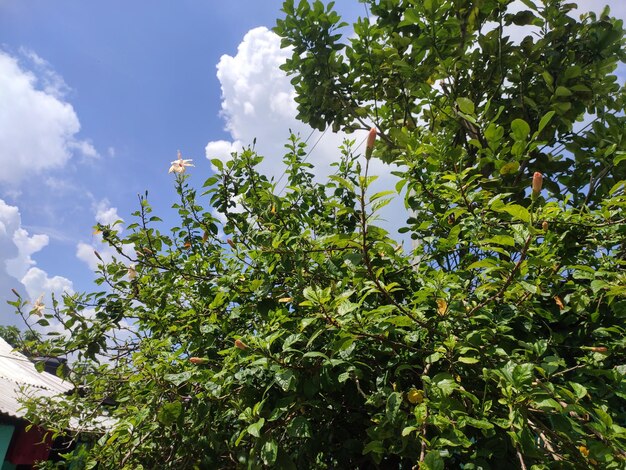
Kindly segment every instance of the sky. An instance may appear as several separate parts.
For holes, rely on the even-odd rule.
[[[112,223],[121,218],[130,224],[130,215],[138,206],[137,195],[148,191],[155,213],[163,217],[176,199],[172,174],[166,173],[178,150],[195,162],[191,174],[198,186],[212,174],[209,158],[222,158],[257,139],[256,148],[267,157],[261,170],[280,177],[280,159],[290,129],[308,138],[312,131],[295,120],[296,109],[293,89],[279,66],[290,53],[281,49],[278,37],[270,31],[280,14],[282,0],[257,0],[152,2],[147,0],[95,2],[76,0],[0,0],[0,325],[22,324],[4,300],[14,298],[11,288],[33,301],[41,295],[49,306],[50,293],[94,290],[95,249],[106,259],[112,254],[92,231],[94,223]],[[320,167],[319,175],[329,174],[329,164],[338,159],[337,148],[343,136],[314,132],[310,142],[319,142],[308,159]],[[579,1],[580,9],[597,9],[609,2],[615,15],[626,19],[626,1]],[[360,3],[337,1],[340,11],[349,19],[364,11]],[[392,230],[403,204],[399,199],[387,208],[385,227]],[[383,174],[377,190],[394,185],[388,169],[376,163],[370,172]]]

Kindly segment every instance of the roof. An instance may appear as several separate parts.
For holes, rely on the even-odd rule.
[[[74,388],[71,384],[51,374],[37,371],[34,364],[24,355],[14,350],[4,339],[0,338],[0,412],[16,418],[23,418],[25,413],[18,399],[23,396],[44,397],[50,397],[65,393]]]

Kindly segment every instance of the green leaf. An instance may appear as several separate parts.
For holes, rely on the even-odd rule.
[[[598,293],[601,290],[605,289],[610,285],[606,282],[601,280],[593,280],[590,285],[592,290],[594,294]]]
[[[448,396],[455,390],[459,387],[452,376],[448,373],[439,373],[432,378],[433,385],[440,389],[444,396]]]
[[[181,385],[183,383],[187,382],[192,376],[193,375],[193,371],[187,371],[183,372],[174,374],[165,374],[164,379],[172,383],[177,386]]]
[[[327,355],[323,354],[322,352],[316,351],[312,351],[305,353],[303,356],[303,358],[320,358],[328,360],[329,359]]]
[[[369,442],[364,448],[363,451],[363,455],[365,455],[369,453],[380,454],[384,453],[385,449],[383,445],[382,441],[377,440]]]
[[[261,449],[261,456],[263,463],[267,466],[272,466],[276,461],[278,454],[278,444],[272,439],[271,439],[264,443]]]
[[[402,395],[398,392],[393,392],[388,396],[387,401],[387,405],[386,410],[387,418],[391,421],[395,421],[398,415],[402,401]]]
[[[211,164],[216,167],[219,171],[223,171],[223,164],[222,160],[218,158],[213,158],[215,159],[211,159]]]
[[[311,437],[312,433],[311,427],[309,421],[306,417],[302,416],[298,416],[292,420],[289,424],[286,429],[288,435],[295,437],[302,438]]]
[[[463,97],[459,97],[456,101],[460,111],[468,115],[473,115],[475,110],[475,108],[473,103],[470,99]]]
[[[166,426],[170,426],[176,422],[178,418],[181,414],[183,409],[182,403],[178,401],[174,402],[166,403],[162,405],[158,413],[157,418],[162,425]]]
[[[575,393],[577,398],[580,399],[584,398],[588,393],[587,389],[582,385],[578,383],[573,382],[569,382],[569,385]]]
[[[520,220],[524,222],[530,222],[530,214],[527,209],[520,205],[516,204],[510,204],[501,206],[493,209],[499,212],[506,212],[511,215],[515,219]]]
[[[264,425],[266,419],[262,418],[261,417],[258,421],[248,426],[247,430],[249,434],[255,437],[259,438],[261,434],[261,430]]]
[[[420,463],[420,470],[444,470],[445,466],[444,467],[444,462],[440,455],[439,451],[433,451],[435,450],[429,452],[425,457],[423,462]]]
[[[539,123],[538,128],[538,132],[541,132],[547,125],[555,114],[555,111],[549,111],[542,117]]]
[[[493,429],[494,425],[490,422],[484,419],[477,419],[473,418],[470,416],[464,416],[463,421],[469,425],[476,428],[481,429]]]
[[[285,391],[292,390],[295,386],[295,378],[293,370],[287,370],[281,372],[276,375],[276,383]]]
[[[616,155],[613,160],[613,165],[617,166],[619,163],[625,160],[626,160],[626,152],[623,152],[619,151],[621,152],[616,152]]]
[[[555,96],[560,97],[568,97],[572,95],[572,92],[568,89],[567,88],[562,86],[558,86],[555,91]]]
[[[468,357],[459,357],[458,360],[459,362],[467,364],[475,364],[479,362],[479,360],[478,358]]]
[[[519,162],[515,161],[514,161],[507,163],[500,168],[500,174],[503,175],[515,173],[519,170],[520,166]]]
[[[497,244],[507,246],[511,246],[511,247],[515,246],[515,240],[513,237],[506,235],[495,235],[495,236],[482,240],[481,243],[486,245],[493,244]]]
[[[486,268],[492,268],[498,266],[497,262],[493,259],[489,258],[485,258],[485,259],[480,260],[470,264],[467,269],[469,270],[473,269]]]
[[[511,124],[512,136],[515,141],[526,141],[530,132],[530,127],[527,122],[518,118],[513,120]]]

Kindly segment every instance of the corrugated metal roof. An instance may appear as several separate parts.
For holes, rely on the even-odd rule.
[[[23,394],[36,397],[48,397],[62,394],[72,389],[72,385],[49,373],[40,373],[36,370],[35,366],[27,357],[13,349],[4,339],[0,338],[0,412],[18,418],[24,417],[24,413],[18,400]]]

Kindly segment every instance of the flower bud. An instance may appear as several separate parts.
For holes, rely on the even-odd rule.
[[[366,145],[366,151],[365,155],[367,159],[371,158],[372,153],[373,151],[374,145],[377,135],[377,131],[375,127],[372,127],[369,132]]]
[[[248,347],[245,343],[238,339],[236,339],[234,343],[237,348],[241,350],[246,350]]]
[[[202,364],[206,364],[208,361],[208,359],[199,357],[190,357],[189,360],[192,364],[200,365]]]
[[[532,183],[532,193],[533,197],[537,197],[541,191],[542,187],[543,179],[543,175],[539,172],[535,172],[533,176]]]
[[[423,402],[424,398],[424,393],[422,390],[418,390],[414,388],[411,388],[407,393],[407,397],[409,402],[413,404],[418,404]]]

